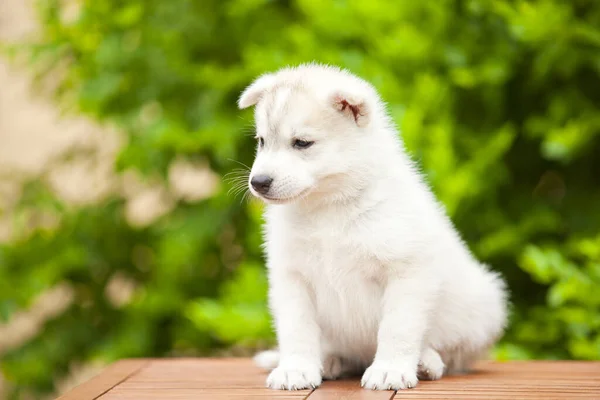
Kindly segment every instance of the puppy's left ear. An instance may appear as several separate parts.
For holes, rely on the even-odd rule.
[[[238,101],[238,106],[241,110],[251,106],[257,104],[260,99],[266,91],[273,87],[275,83],[275,77],[271,74],[267,74],[259,77],[250,85],[243,91]]]
[[[343,92],[335,92],[330,98],[331,103],[337,111],[338,111],[354,121],[358,127],[362,127],[366,126],[369,120],[369,109],[364,98]]]

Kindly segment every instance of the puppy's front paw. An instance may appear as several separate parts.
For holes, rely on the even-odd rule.
[[[320,369],[318,365],[312,365],[302,362],[298,362],[293,365],[281,365],[273,370],[268,377],[266,384],[268,388],[275,389],[299,390],[302,389],[313,389],[320,385],[322,381]]]
[[[361,381],[361,385],[363,388],[375,390],[395,390],[413,388],[416,386],[418,381],[416,373],[416,368],[412,368],[402,364],[382,363],[375,361],[365,372]]]

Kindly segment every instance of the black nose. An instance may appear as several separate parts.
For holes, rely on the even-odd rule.
[[[272,178],[266,175],[257,175],[253,177],[252,176],[251,182],[250,182],[253,188],[258,192],[262,194],[266,194],[269,190],[273,180]]]

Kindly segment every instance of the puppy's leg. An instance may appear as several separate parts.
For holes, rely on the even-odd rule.
[[[329,355],[324,358],[323,364],[323,378],[327,380],[333,380],[337,379],[343,375],[344,369],[344,363],[342,358],[338,356],[333,355]]]
[[[351,360],[335,355],[330,354],[326,356],[323,362],[323,379],[330,380],[334,380],[347,377],[355,376],[361,372],[361,368],[358,362],[352,362]],[[364,370],[364,366],[362,369]]]
[[[490,345],[482,349],[474,350],[468,350],[463,347],[459,346],[447,353],[447,370],[446,375],[462,375],[470,372],[473,364],[479,359],[483,359],[487,358]]]
[[[365,371],[361,383],[364,388],[380,390],[415,388],[418,381],[417,376],[417,368],[420,358],[423,339],[427,326],[430,312],[435,299],[434,294],[437,286],[428,275],[426,267],[419,265],[419,270],[412,270],[402,276],[390,279],[384,295],[382,319],[379,326],[377,351],[372,365]]]
[[[274,315],[279,347],[279,365],[272,371],[267,379],[267,386],[274,389],[282,389],[295,390],[309,388],[314,388],[321,384],[320,330],[317,324],[314,307],[305,283],[300,276],[291,271],[281,270],[271,272],[270,277],[271,285],[270,300]]]

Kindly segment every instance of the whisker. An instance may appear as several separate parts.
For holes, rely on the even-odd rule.
[[[244,177],[238,177],[234,178],[231,178],[223,181],[225,182],[232,186],[246,185],[248,181],[249,180]]]
[[[249,135],[254,136],[256,135],[256,126],[254,121],[249,121],[246,120],[245,119],[246,123],[240,130],[244,135],[251,136]]]
[[[230,189],[230,192],[235,193],[237,193],[241,191],[242,190],[247,188],[247,182],[245,181],[238,181],[240,182],[235,182]]]
[[[248,203],[252,199],[250,190],[248,188],[248,191],[247,189],[242,197],[241,202],[248,201]]]
[[[250,169],[252,168],[247,165],[239,161],[229,158],[226,160],[234,162],[246,168],[248,170],[252,170]]]
[[[243,188],[247,186],[248,185],[247,181],[238,181],[233,183],[232,182],[230,190],[235,191],[236,191],[240,188]]]
[[[246,179],[237,179],[239,180],[231,181],[229,182],[231,187],[242,187],[247,185],[248,183]]]
[[[230,179],[234,178],[247,177],[250,175],[250,171],[239,170],[237,171],[233,171],[223,176],[224,179]]]
[[[243,179],[247,179],[249,176],[249,171],[233,171],[224,175],[222,179],[227,182],[229,181],[233,181]]]

